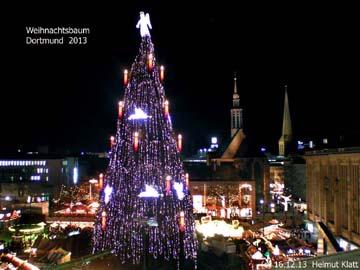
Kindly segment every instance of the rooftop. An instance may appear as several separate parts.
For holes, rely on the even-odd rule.
[[[305,154],[305,156],[325,155],[338,154],[345,154],[356,153],[360,153],[360,147],[345,147],[347,148],[342,148],[324,149],[311,151],[307,151]]]
[[[253,179],[253,168],[254,158],[242,158],[240,159],[236,159],[231,162],[222,162],[218,164],[212,160],[210,164],[208,164],[205,162],[193,162],[185,160],[184,163],[185,171],[189,173],[191,180],[196,181],[219,180],[223,181],[227,180],[231,180],[235,181],[245,179]]]

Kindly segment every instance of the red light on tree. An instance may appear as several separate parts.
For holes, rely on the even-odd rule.
[[[134,149],[137,153],[138,150],[139,144],[139,134],[140,133],[136,132],[134,134]]]
[[[166,179],[166,195],[170,195],[171,185],[171,176],[167,176]]]
[[[118,115],[120,119],[121,119],[123,115],[124,103],[123,101],[119,101],[118,106]]]
[[[128,71],[126,68],[123,73],[123,82],[125,86],[128,84]]]
[[[101,217],[102,215],[102,219],[101,224],[102,230],[105,230],[106,228],[106,213],[107,212],[103,211]]]
[[[184,211],[181,211],[180,214],[180,221],[179,223],[180,231],[183,232],[185,231],[185,216]]]
[[[169,113],[169,101],[167,100],[165,100],[164,105],[164,111],[165,117],[168,117]]]
[[[164,79],[164,67],[162,64],[160,67],[160,79],[162,83]]]
[[[110,145],[111,147],[115,145],[115,137],[114,136],[110,136]]]
[[[148,55],[148,67],[150,71],[153,67],[153,54],[151,53],[149,54]]]
[[[178,136],[178,151],[181,152],[182,150],[182,136],[180,133]]]

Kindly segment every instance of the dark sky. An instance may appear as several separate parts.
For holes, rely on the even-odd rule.
[[[241,102],[244,112],[245,132],[256,144],[275,146],[281,132],[283,97],[283,85],[287,83],[294,135],[315,135],[359,133],[359,101],[356,94],[359,89],[359,44],[357,40],[356,18],[351,7],[301,5],[287,6],[265,6],[205,5],[198,7],[188,4],[182,6],[159,4],[126,6],[119,2],[119,6],[93,7],[88,9],[69,6],[57,7],[22,7],[25,13],[8,25],[6,47],[2,52],[4,79],[2,85],[0,110],[2,117],[0,151],[16,150],[19,146],[27,150],[34,149],[39,145],[49,145],[51,149],[67,149],[75,151],[101,151],[107,148],[109,135],[115,132],[117,104],[123,94],[122,81],[122,70],[130,67],[138,49],[140,37],[135,25],[138,19],[138,11],[143,10],[150,13],[153,28],[151,32],[158,61],[166,66],[165,89],[171,104],[171,112],[175,130],[183,133],[187,145],[193,147],[206,146],[210,136],[229,137],[230,115],[233,84],[233,72],[237,72]],[[58,27],[89,27],[88,44],[83,46],[33,46],[25,44],[25,26]]]

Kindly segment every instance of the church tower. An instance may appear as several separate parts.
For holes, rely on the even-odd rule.
[[[231,111],[231,137],[233,137],[236,133],[238,130],[243,128],[242,110],[240,107],[240,98],[237,89],[237,82],[236,73],[234,76],[234,86],[233,101],[233,105]]]
[[[291,142],[292,138],[292,131],[290,114],[289,107],[287,89],[287,85],[285,85],[285,94],[284,105],[283,118],[282,135],[278,143],[279,143],[279,155],[284,157],[286,153],[287,155],[287,149],[286,149],[289,143]]]

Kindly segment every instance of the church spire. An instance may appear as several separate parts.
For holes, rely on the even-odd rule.
[[[242,110],[240,107],[240,98],[238,92],[237,86],[237,82],[236,73],[234,75],[234,81],[233,100],[233,106],[231,110],[231,137],[233,137],[235,135],[237,131],[243,127]]]
[[[287,143],[288,145],[292,138],[292,130],[290,113],[289,106],[287,89],[287,85],[285,85],[285,92],[284,105],[283,118],[282,135],[279,141],[279,155],[284,156],[286,152],[285,150]]]
[[[292,135],[292,131],[290,113],[289,106],[287,89],[287,85],[285,85],[285,94],[284,107],[283,118],[283,122],[282,135],[288,135],[286,136]]]
[[[237,82],[236,73],[234,73],[234,74],[234,93],[237,93],[237,83],[236,80]]]
[[[237,89],[237,82],[236,73],[234,73],[234,86],[233,101],[233,107],[236,108],[234,107],[239,107],[240,103],[240,100],[239,95]]]

